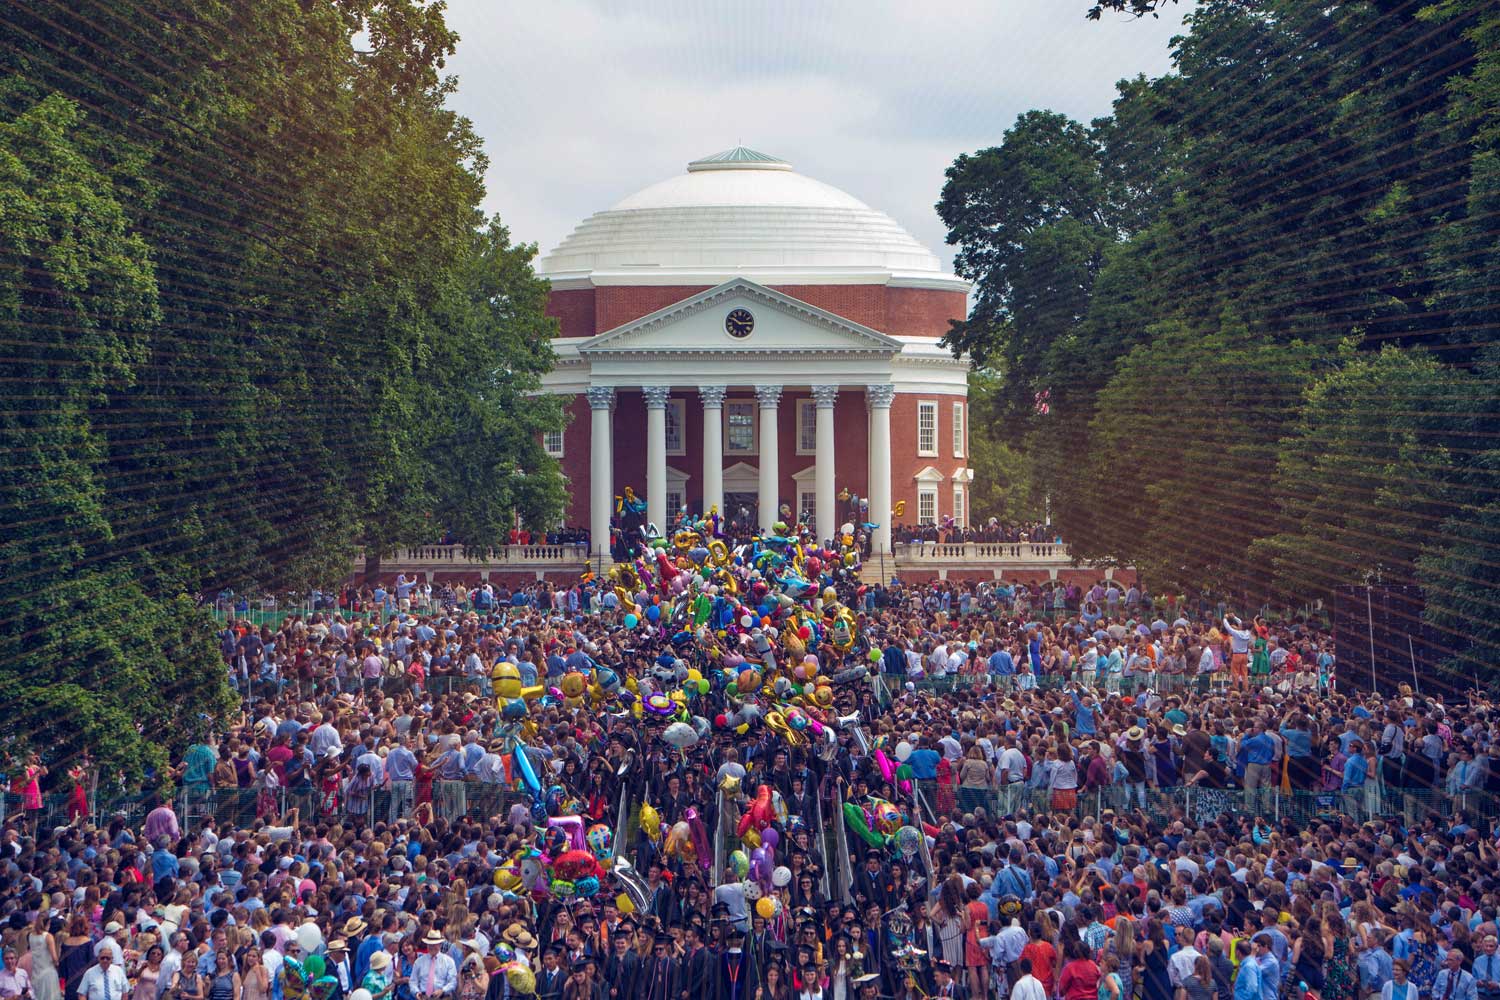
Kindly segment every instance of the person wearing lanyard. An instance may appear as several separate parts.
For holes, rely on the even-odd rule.
[[[97,957],[97,964],[88,969],[84,974],[79,985],[79,996],[85,1000],[122,1000],[130,989],[124,971],[115,964],[113,953],[106,949],[101,951]]]
[[[1434,982],[1432,993],[1433,1000],[1476,1000],[1477,994],[1475,976],[1462,969],[1463,953],[1457,947],[1449,950],[1444,960],[1444,967],[1438,972]]]
[[[1476,981],[1477,997],[1481,1000],[1500,1000],[1500,955],[1496,955],[1497,947],[1497,936],[1488,934],[1481,942],[1481,951],[1472,964],[1472,972]]]

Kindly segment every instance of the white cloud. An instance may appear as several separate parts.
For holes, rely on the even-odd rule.
[[[789,159],[804,173],[844,189],[889,214],[947,259],[943,227],[933,211],[947,166],[958,153],[996,144],[1018,114],[1033,107],[1052,108],[1085,121],[1108,112],[1116,80],[1142,72],[1155,76],[1169,69],[1167,40],[1180,29],[1180,11],[1156,19],[1085,21],[1086,0],[955,0],[915,4],[906,0],[775,0],[729,4],[666,0],[625,5],[568,0],[526,5],[486,0],[450,0],[449,22],[463,37],[449,67],[461,83],[450,103],[473,121],[491,157],[486,208],[502,217],[516,238],[551,249],[584,217],[682,169],[688,160],[740,143]]]

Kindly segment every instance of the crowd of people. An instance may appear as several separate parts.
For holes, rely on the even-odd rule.
[[[40,787],[67,767],[35,760],[0,839],[1,1000],[507,1000],[768,1000],[943,996],[1037,1000],[1500,1000],[1496,799],[1500,784],[1500,711],[1478,692],[1446,697],[1358,690],[1340,681],[1330,636],[1314,623],[1242,617],[1214,601],[1157,600],[1137,586],[863,585],[852,575],[830,580],[838,595],[802,656],[767,654],[748,614],[739,645],[650,616],[609,578],[568,587],[426,588],[404,576],[269,627],[231,621],[220,636],[228,672],[245,697],[244,715],[199,731],[144,817],[115,816],[86,802],[65,826],[40,823]]]

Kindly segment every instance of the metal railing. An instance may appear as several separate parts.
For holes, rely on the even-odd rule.
[[[22,797],[8,792],[0,796],[0,820],[25,812],[28,821],[44,829],[66,825],[77,820],[102,826],[119,816],[131,830],[139,830],[149,812],[160,804],[172,806],[184,831],[206,817],[213,817],[221,827],[247,827],[276,822],[296,808],[299,821],[347,820],[386,821],[415,816],[420,805],[435,818],[451,819],[476,812],[485,817],[505,816],[516,802],[529,803],[529,796],[506,785],[467,781],[433,781],[431,795],[418,804],[415,784],[410,782],[375,789],[351,799],[343,790],[326,795],[316,788],[278,788],[268,792],[260,788],[182,787],[168,797],[155,793],[96,794],[89,799],[87,811],[78,817],[68,793],[43,794],[40,809],[24,810]]]
[[[986,789],[985,806],[993,816],[1046,813],[1055,817],[1100,818],[1106,813],[1123,814],[1138,810],[1160,822],[1180,815],[1201,824],[1226,813],[1278,823],[1286,817],[1301,825],[1349,816],[1360,822],[1393,815],[1414,821],[1435,814],[1454,824],[1460,809],[1475,815],[1490,815],[1500,804],[1500,795],[1476,790],[1452,795],[1441,789],[1388,787],[1374,780],[1354,792],[1284,791],[1278,788],[1247,789],[1216,789],[1199,786],[1152,787],[1148,785],[1118,784],[1078,791],[1075,806],[1059,809],[1054,792],[1017,785],[1007,790]],[[928,804],[919,788],[918,801],[923,808]]]

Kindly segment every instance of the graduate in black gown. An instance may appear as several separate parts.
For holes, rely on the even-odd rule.
[[[627,1000],[637,995],[637,983],[641,962],[637,953],[631,946],[635,929],[634,922],[622,921],[611,940],[611,951],[603,962],[602,974],[606,987],[608,1000]]]
[[[667,934],[658,934],[654,941],[652,956],[642,964],[635,994],[643,1000],[679,1000],[679,971],[678,962],[667,954],[673,940]]]

